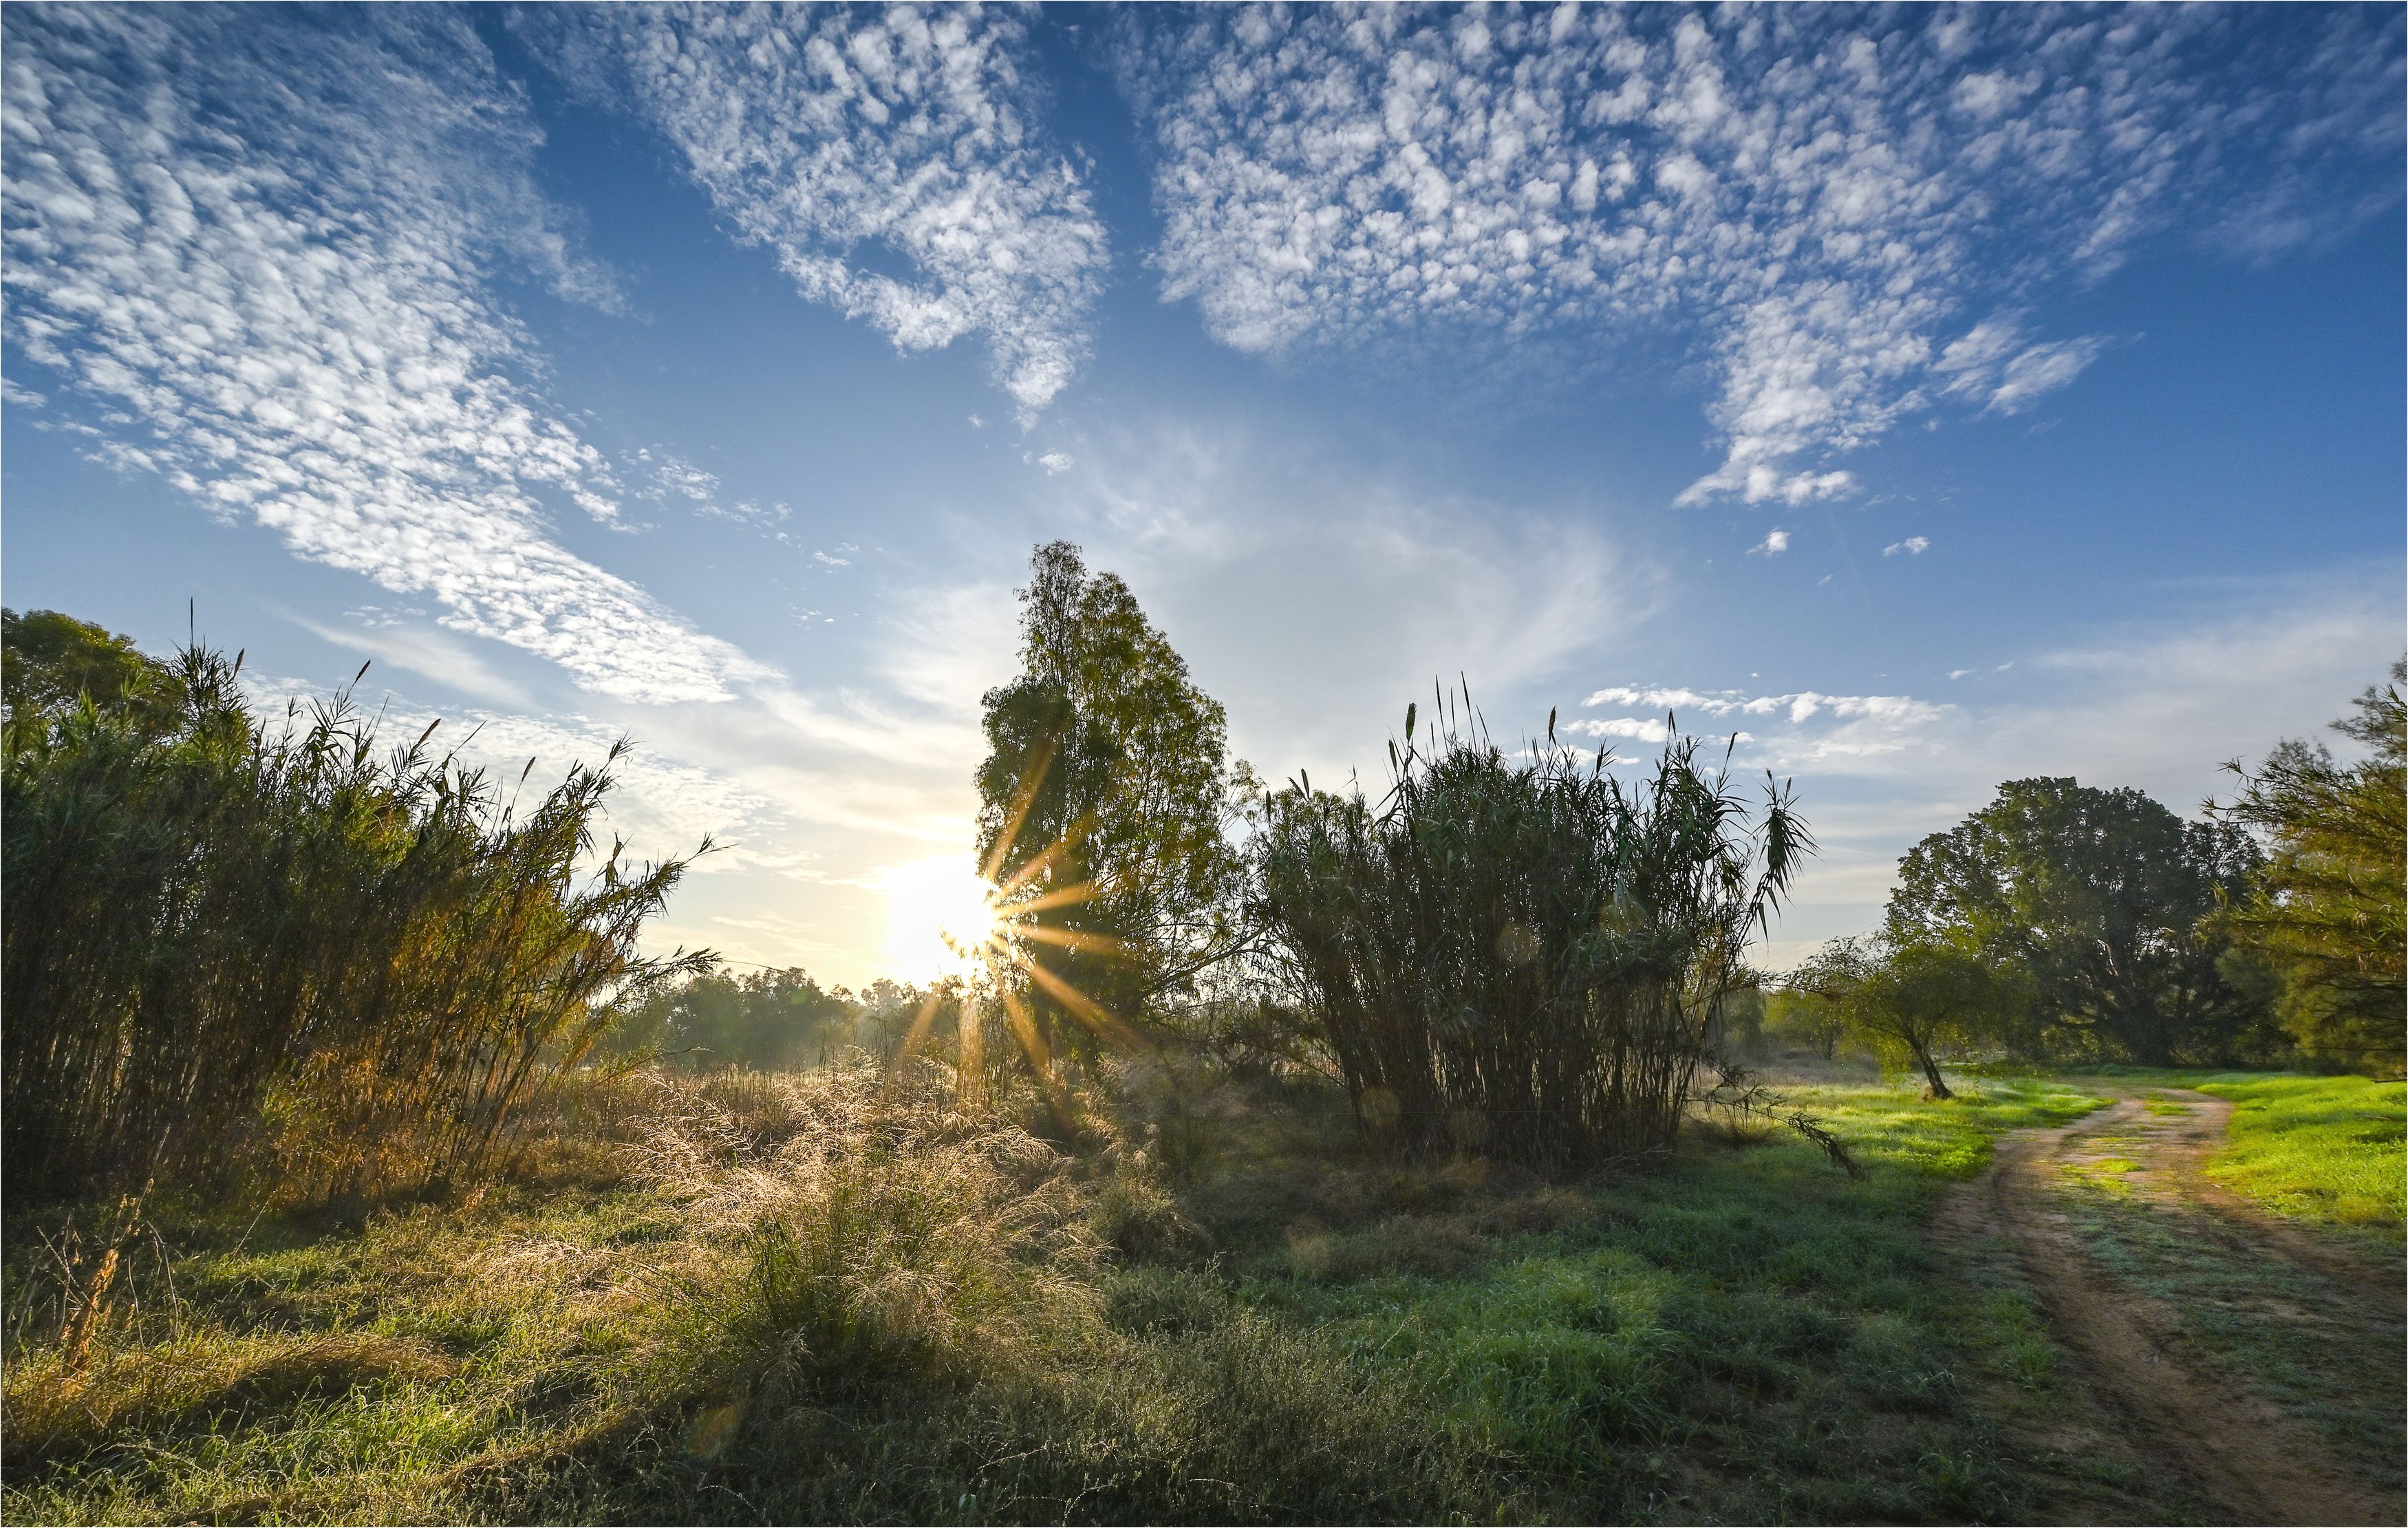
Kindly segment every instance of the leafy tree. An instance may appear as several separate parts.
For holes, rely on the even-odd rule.
[[[1996,1016],[2030,1001],[2014,979],[2015,967],[1996,965],[1961,945],[1942,941],[1876,947],[1863,978],[1842,1000],[1851,1031],[1894,1072],[1913,1066],[1926,1078],[1928,1098],[1953,1098],[1935,1059],[1940,1050],[1981,1042],[1996,1032]]]
[[[1873,941],[1856,935],[1831,940],[1792,970],[1770,998],[1769,1016],[1773,1030],[1799,1039],[1826,1060],[1832,1059],[1850,1027],[1846,1001],[1870,974],[1877,960]]]
[[[987,874],[1004,887],[1014,958],[1004,994],[1049,1035],[1111,1031],[1241,944],[1227,893],[1240,867],[1222,831],[1234,791],[1246,788],[1252,776],[1226,762],[1225,709],[1194,685],[1185,664],[1116,575],[1089,572],[1076,546],[1058,540],[1037,549],[1022,600],[1023,674],[982,698],[990,755],[979,769],[981,856]]]
[[[764,1070],[794,1069],[817,1064],[837,1049],[855,1043],[865,1005],[841,988],[825,992],[801,968],[755,971],[740,977],[715,970],[644,994],[640,1002],[619,1017],[610,1038],[611,1049],[623,1054],[650,1050],[692,1067],[743,1065]],[[890,1007],[919,998],[919,992],[882,981]]]
[[[2086,789],[2070,778],[2006,782],[1992,804],[1950,831],[1928,837],[1904,858],[1887,915],[1887,937],[1895,946],[1946,943],[1999,969],[2015,965],[2028,974],[2035,1006],[2028,1041],[2055,1045],[2071,1039],[2078,1048],[2153,1064],[2229,1058],[2252,1038],[2263,1007],[2218,968],[2229,941],[2207,918],[2221,898],[2243,894],[2263,855],[2236,823],[2186,822],[2139,791]]]
[[[2396,1075],[2402,1068],[2404,990],[2402,952],[2408,952],[2408,710],[2401,688],[2408,679],[2408,659],[2393,664],[2389,684],[2367,689],[2333,728],[2371,750],[2359,762],[2343,764],[2322,744],[2285,739],[2253,773],[2236,762],[2227,766],[2242,782],[2236,801],[2212,812],[2264,835],[2272,850],[2263,874],[2217,921],[2244,953],[2275,973],[2277,1016],[2303,1051]]]
[[[0,697],[4,697],[14,732],[58,718],[87,697],[99,709],[127,716],[146,736],[162,736],[175,726],[180,688],[170,666],[138,650],[130,639],[56,611],[37,610],[22,614],[0,608]]]

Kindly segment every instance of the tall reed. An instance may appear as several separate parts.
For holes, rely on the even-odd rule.
[[[0,932],[0,982],[7,1017],[0,1078],[6,1189],[11,1200],[218,1180],[274,1121],[308,1149],[288,1165],[331,1193],[476,1171],[514,1105],[595,1038],[604,1000],[628,988],[701,967],[708,956],[639,957],[638,933],[680,878],[685,861],[623,870],[617,846],[598,872],[580,874],[612,776],[583,765],[522,814],[479,772],[427,751],[433,727],[407,748],[380,751],[373,721],[357,714],[346,692],[271,725],[250,713],[236,684],[238,663],[194,644],[176,660],[177,723],[165,734],[87,701],[35,720],[12,716],[0,785],[8,917]]]
[[[1762,812],[1753,822],[1727,773],[1700,765],[1698,740],[1674,735],[1649,779],[1625,784],[1606,753],[1581,755],[1550,737],[1512,760],[1458,709],[1426,747],[1415,741],[1411,711],[1390,793],[1378,804],[1295,785],[1265,800],[1257,845],[1258,893],[1286,975],[1334,1056],[1366,1129],[1407,1150],[1473,1150],[1558,1172],[1668,1146],[1677,1128],[1719,1004],[1745,977],[1744,951],[1812,845],[1789,791],[1768,780]]]

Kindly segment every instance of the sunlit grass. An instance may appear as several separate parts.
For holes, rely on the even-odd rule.
[[[2408,1190],[2403,1190],[2403,1173],[2408,1171],[2408,1085],[2357,1078],[2258,1077],[2202,1080],[2198,1090],[2235,1102],[2228,1146],[2207,1166],[2211,1177],[2283,1215],[2383,1234],[2397,1243],[2408,1230]]]

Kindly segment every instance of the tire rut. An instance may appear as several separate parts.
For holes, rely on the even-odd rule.
[[[2048,1177],[2089,1140],[2144,1118],[2142,1102],[2128,1095],[2110,1107],[2058,1129],[2014,1134],[2000,1141],[1990,1171],[1971,1186],[1959,1212],[1988,1222],[2013,1243],[2056,1333],[2084,1365],[2086,1378],[2112,1409],[2148,1434],[2152,1442],[2231,1521],[2272,1524],[2400,1524],[2404,1520],[2401,1502],[2360,1484],[2304,1426],[2229,1378],[2186,1363],[2169,1346],[2178,1326],[2172,1310],[2112,1280],[2084,1248],[2068,1213],[2053,1205]],[[2180,1168],[2181,1144],[2167,1132],[2143,1132],[2135,1148],[2187,1183]],[[2203,1112],[2185,1123],[2203,1124]]]

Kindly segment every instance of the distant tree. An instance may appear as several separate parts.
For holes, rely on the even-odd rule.
[[[1927,1082],[1927,1096],[1943,1100],[1953,1097],[1936,1060],[1941,1050],[1982,1043],[1997,1033],[2001,1016],[2029,1003],[2016,966],[1997,964],[1961,944],[1926,941],[1876,947],[1865,976],[1841,1001],[1852,1033],[1893,1071],[1918,1070]]]
[[[2218,967],[2229,940],[2208,917],[2222,897],[2243,895],[2263,857],[2245,830],[2219,821],[2187,823],[2139,791],[2086,789],[2071,778],[2036,778],[2004,783],[1992,804],[1950,831],[1927,837],[1903,859],[1885,929],[1894,946],[1949,945],[1999,969],[2013,965],[2030,978],[2036,1022],[2027,1033],[2041,1040],[2152,1064],[2226,1059],[2245,1047],[2263,1016],[2263,1006]]]
[[[1825,1060],[1833,1059],[1850,1026],[1846,1001],[1870,975],[1877,960],[1874,942],[1858,935],[1831,940],[1792,970],[1770,997],[1768,1015],[1770,1028],[1803,1043]]]
[[[684,1066],[699,1068],[741,1065],[765,1070],[794,1069],[819,1064],[833,1050],[860,1042],[858,1028],[865,1006],[841,988],[825,992],[800,968],[754,971],[740,977],[714,970],[646,994],[641,1002],[619,1016],[609,1044],[621,1055],[648,1050]],[[919,997],[916,990],[896,988],[896,1002]]]
[[[1186,665],[1116,575],[1088,572],[1077,547],[1060,540],[1036,549],[1029,585],[1022,591],[1023,673],[983,697],[989,755],[978,772],[982,864],[1021,911],[1013,924],[1021,972],[1007,973],[1010,997],[1053,1035],[1111,1028],[1187,982],[1241,941],[1227,894],[1240,867],[1222,830],[1234,791],[1251,778],[1226,764],[1225,710],[1193,683]]]
[[[2299,1046],[2309,1054],[2396,1075],[2401,1070],[2408,984],[2403,984],[2403,956],[2408,956],[2408,709],[2401,687],[2408,681],[2408,658],[2392,666],[2389,684],[2362,692],[2352,714],[2331,726],[2370,750],[2358,763],[2342,764],[2319,743],[2285,739],[2254,772],[2236,762],[2227,766],[2242,781],[2236,800],[2211,812],[2265,835],[2272,854],[2256,884],[2233,897],[2217,921],[2245,954],[2275,975],[2277,1017]]]
[[[0,697],[5,699],[13,730],[68,711],[87,697],[100,710],[122,714],[149,736],[161,736],[175,728],[181,688],[171,666],[136,650],[131,639],[56,611],[37,610],[22,614],[0,608]]]

